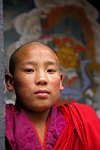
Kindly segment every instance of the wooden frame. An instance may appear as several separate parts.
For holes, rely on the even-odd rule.
[[[5,101],[4,86],[4,51],[3,44],[4,46],[3,37],[3,2],[4,1],[0,0],[0,150],[4,150],[5,148]]]

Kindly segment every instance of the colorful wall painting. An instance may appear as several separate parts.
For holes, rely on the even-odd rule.
[[[61,72],[63,72],[64,76],[64,82],[63,80],[64,90],[60,94],[59,98],[56,105],[63,104],[67,102],[68,103],[75,101],[79,103],[84,103],[91,106],[99,113],[100,107],[100,99],[99,101],[100,93],[100,58],[99,60],[100,54],[99,50],[100,44],[100,24],[98,23],[99,13],[97,9],[86,0],[77,0],[77,2],[74,0],[64,0],[60,2],[55,0],[51,1],[46,1],[34,0],[33,7],[28,7],[29,11],[23,12],[16,16],[13,22],[13,34],[16,39],[11,41],[7,44],[5,44],[5,58],[6,58],[5,65],[5,70],[8,71],[8,59],[13,51],[21,45],[25,43],[33,40],[37,40],[43,42],[51,47],[57,55],[59,59]],[[13,92],[13,94],[8,94],[6,91],[7,99],[11,99],[15,100],[15,96]],[[5,33],[5,43],[7,42],[6,35],[11,33],[11,30],[7,30]]]

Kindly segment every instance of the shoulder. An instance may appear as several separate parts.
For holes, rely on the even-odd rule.
[[[6,118],[8,116],[12,116],[13,114],[14,109],[14,105],[12,104],[6,104]]]
[[[97,121],[95,122],[99,121],[100,124],[100,120],[97,115],[94,109],[91,107],[85,104],[82,104],[74,102],[73,103],[67,104],[60,106],[60,109],[63,110],[63,111],[66,116],[66,112],[68,114],[69,111],[70,115],[73,119],[78,118],[79,118],[85,121],[86,120],[87,122],[88,119],[92,121]]]
[[[15,147],[14,133],[14,110],[13,112],[14,108],[14,105],[10,104],[6,104],[6,129],[5,132],[6,140],[5,144],[6,142],[6,146],[8,149],[12,149],[8,147]]]
[[[10,104],[6,104],[6,116],[5,114],[6,118],[6,131],[10,129],[9,128],[13,127],[11,128],[13,128],[14,114],[14,105]]]
[[[81,139],[82,143],[88,147],[90,147],[88,148],[92,150],[97,149],[99,149],[100,145],[100,120],[97,115],[94,109],[91,107],[85,104],[80,104],[75,102],[70,104],[66,104],[62,106],[61,105],[61,109],[63,108],[65,116],[67,116],[67,115],[66,111],[67,113],[69,110],[70,115],[70,119],[74,126],[75,127],[79,137]]]
[[[89,147],[92,147],[89,149],[98,149],[100,145],[100,120],[95,111],[93,108],[85,104],[81,104],[74,102],[76,103],[68,104],[67,107],[69,108],[71,116],[77,131],[80,136],[80,137],[82,140],[83,142],[86,139],[87,139],[87,142],[86,142]],[[86,137],[84,136],[84,139],[83,136],[83,135],[87,135],[86,136]]]
[[[69,112],[76,111],[87,113],[88,112],[89,113],[94,112],[92,113],[96,113],[94,109],[88,105],[84,104],[76,103],[78,102],[74,102],[72,103],[66,104],[59,106],[60,109],[64,109],[66,112],[66,110],[69,111],[67,110],[71,111]]]
[[[80,104],[75,102],[70,104],[69,104],[64,107],[66,107],[67,106],[74,121],[75,120],[80,119],[81,120],[85,123],[89,123],[90,125],[90,123],[95,125],[96,127],[97,123],[99,128],[100,124],[100,120],[96,113],[96,111],[91,107],[85,104]]]
[[[6,104],[6,124],[7,124],[11,123],[13,119],[13,115],[14,105],[10,104]]]
[[[76,102],[73,103],[65,105],[69,108],[70,111],[75,111],[75,110],[81,113],[86,114],[93,114],[97,116],[97,115],[94,109],[90,106],[85,104],[81,104]]]
[[[11,109],[15,106],[12,104],[6,104],[6,114],[9,114],[7,113],[13,110]]]
[[[13,109],[11,108],[15,106],[12,104],[6,104],[6,109]]]

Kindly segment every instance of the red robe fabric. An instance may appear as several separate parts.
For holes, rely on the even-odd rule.
[[[59,107],[62,111],[65,117],[67,124],[67,125],[63,131],[56,144],[53,150],[100,150],[100,119],[98,118],[96,113],[91,107],[84,104],[78,104],[79,103],[75,103],[77,102],[62,106]]]
[[[98,118],[94,109],[87,105],[83,104],[79,104],[75,102],[76,103],[73,103],[66,105],[59,106],[59,108],[62,112],[64,116],[67,123],[61,134],[58,139],[53,149],[54,150],[100,150],[100,119]],[[7,118],[8,113],[10,118],[11,118],[9,124],[5,125],[8,130],[6,132],[7,135],[7,132],[12,131],[8,134],[10,134],[8,141],[9,141],[9,139],[13,146],[15,144],[13,138],[14,140],[13,133],[13,123],[12,119],[14,114],[12,112],[14,111],[10,111],[13,109],[6,109],[7,111],[6,120]],[[22,120],[22,116],[24,117],[27,115],[23,114],[21,117],[21,121]],[[30,126],[30,130],[32,129],[33,130],[31,123]],[[28,127],[29,135],[30,137],[31,132],[30,132]],[[24,145],[25,145],[25,141],[22,140],[22,145],[24,141]],[[22,126],[23,122],[22,123],[20,127],[22,127],[22,129],[24,129]],[[29,127],[29,122],[27,120],[27,123]],[[30,142],[28,146],[32,146]],[[26,124],[26,120],[24,118],[25,122],[25,126]],[[18,137],[19,139],[19,135],[18,133]],[[49,150],[48,148],[45,150]],[[23,131],[23,132],[27,133],[24,131]],[[29,141],[25,140],[27,141],[26,143]],[[7,119],[6,122],[7,124]],[[21,133],[22,135],[22,130]],[[31,136],[30,139],[31,141]],[[17,114],[19,114],[18,112]],[[11,131],[10,129],[11,127]],[[32,140],[31,142],[33,142]],[[8,146],[10,146],[9,144]],[[15,149],[14,147],[13,149]],[[19,122],[19,119],[18,120]],[[17,123],[18,125],[18,122]],[[33,137],[33,134],[32,135]]]

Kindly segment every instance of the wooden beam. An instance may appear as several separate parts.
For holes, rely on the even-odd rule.
[[[5,150],[5,101],[4,86],[4,50],[3,46],[4,48],[3,44],[4,46],[3,37],[3,2],[4,1],[0,0],[0,150]]]

